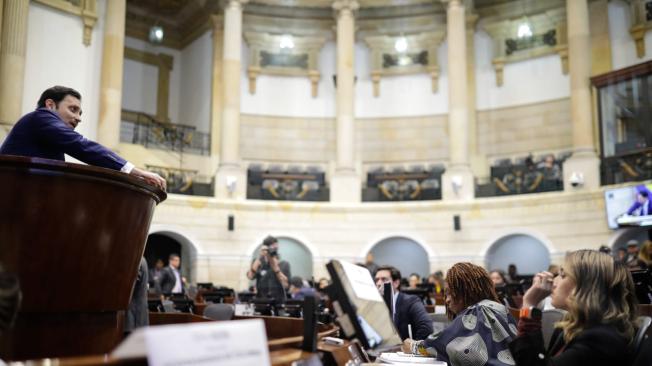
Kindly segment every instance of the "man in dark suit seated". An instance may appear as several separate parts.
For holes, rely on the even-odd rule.
[[[44,91],[39,99],[36,110],[25,115],[15,124],[0,148],[0,154],[42,158],[56,160],[65,161],[64,153],[88,164],[119,171],[138,177],[164,190],[166,186],[165,180],[157,174],[139,169],[107,148],[82,136],[74,130],[81,121],[82,110],[80,93],[73,89],[60,86],[55,86]]]
[[[432,320],[427,313],[424,305],[418,297],[401,293],[400,288],[401,274],[399,270],[391,266],[382,266],[378,268],[375,277],[375,281],[378,288],[382,291],[384,283],[391,282],[394,292],[393,305],[393,319],[396,327],[402,340],[409,338],[420,340],[424,339],[433,332]],[[408,325],[411,327],[412,335],[409,334]]]
[[[184,294],[184,279],[179,272],[180,258],[178,254],[171,254],[169,257],[169,265],[162,270],[158,283],[157,293],[162,294]]]
[[[639,185],[636,189],[637,191],[636,200],[627,211],[627,215],[643,216],[652,215],[652,200],[650,200],[650,191],[643,185]]]

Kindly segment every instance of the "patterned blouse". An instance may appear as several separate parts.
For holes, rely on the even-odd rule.
[[[456,316],[452,323],[439,333],[431,335],[425,340],[415,342],[412,349],[413,353],[435,357],[439,360],[447,362],[450,366],[493,366],[516,365],[508,347],[509,342],[518,334],[515,321],[504,305],[490,300],[484,300],[469,307]]]

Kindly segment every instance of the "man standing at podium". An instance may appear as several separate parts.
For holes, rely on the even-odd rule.
[[[0,154],[42,158],[56,160],[65,161],[64,153],[90,165],[116,170],[135,176],[162,189],[166,187],[165,180],[157,174],[139,169],[118,155],[101,145],[85,138],[74,130],[81,121],[81,94],[72,88],[60,86],[54,86],[44,91],[39,99],[36,110],[25,115],[16,123],[0,148]]]

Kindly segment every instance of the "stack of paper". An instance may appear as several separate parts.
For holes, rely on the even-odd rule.
[[[438,361],[433,357],[422,356],[418,355],[406,354],[402,352],[395,353],[382,353],[377,359],[377,361],[391,364],[396,365],[411,364],[409,365],[418,364],[425,364],[441,366],[445,366],[448,364],[442,361]]]

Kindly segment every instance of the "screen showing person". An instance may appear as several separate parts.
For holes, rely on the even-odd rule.
[[[652,182],[635,186],[613,189],[605,191],[605,205],[607,213],[608,226],[613,229],[625,226],[647,226],[652,225]]]

